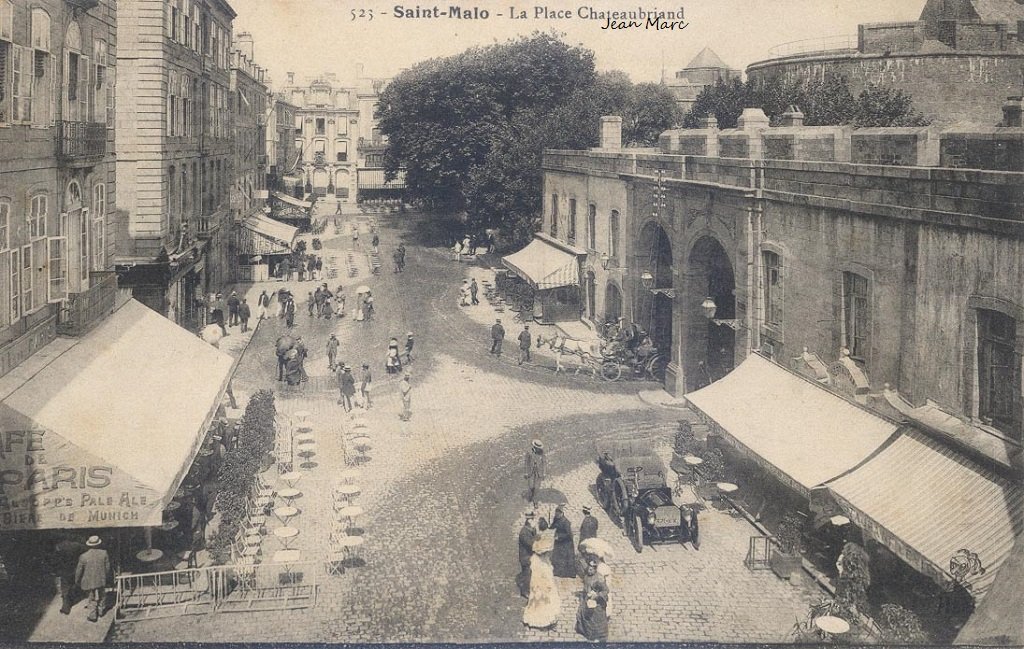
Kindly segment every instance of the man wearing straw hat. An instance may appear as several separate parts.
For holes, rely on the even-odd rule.
[[[528,598],[529,596],[531,574],[530,561],[533,551],[533,546],[537,536],[537,531],[535,525],[535,512],[529,511],[526,516],[518,537],[518,555],[520,571],[516,578],[516,583],[522,597]]]
[[[88,616],[88,621],[95,622],[105,613],[106,590],[112,580],[112,572],[109,556],[106,550],[101,548],[102,542],[100,538],[94,535],[89,538],[86,543],[87,549],[79,558],[75,573],[75,584],[84,592],[88,593],[89,598],[92,609]]]
[[[530,450],[526,453],[525,468],[526,475],[524,476],[528,483],[528,492],[527,499],[529,502],[536,503],[536,497],[544,477],[546,465],[546,459],[542,442],[537,439],[533,439]]]

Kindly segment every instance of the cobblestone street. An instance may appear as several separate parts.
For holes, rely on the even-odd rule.
[[[118,624],[114,641],[340,642],[427,641],[575,641],[576,582],[561,583],[562,617],[553,631],[528,630],[520,623],[524,604],[513,581],[518,570],[516,536],[525,507],[522,459],[531,438],[541,438],[548,450],[548,475],[541,510],[564,497],[575,532],[582,504],[597,505],[590,489],[596,474],[594,441],[624,433],[648,432],[667,459],[680,413],[643,404],[636,392],[658,386],[635,382],[604,383],[587,375],[555,375],[553,359],[542,355],[520,368],[515,363],[515,339],[520,329],[508,312],[505,356],[490,356],[488,323],[495,317],[490,306],[456,307],[458,284],[467,272],[486,274],[486,269],[453,262],[441,249],[421,247],[413,237],[415,217],[380,217],[381,256],[389,263],[391,250],[402,240],[409,249],[407,272],[371,275],[364,248],[351,249],[358,276],[324,279],[332,289],[344,283],[350,315],[354,310],[355,285],[372,287],[377,309],[372,322],[309,318],[304,303],[312,282],[290,284],[298,305],[295,330],[309,347],[309,382],[294,391],[278,381],[274,341],[286,327],[274,316],[258,325],[233,381],[236,396],[268,388],[276,391],[278,411],[291,417],[304,410],[317,443],[298,484],[300,514],[291,524],[301,531],[294,548],[315,565],[320,594],[315,608],[289,611],[215,614]],[[613,544],[610,640],[780,642],[819,594],[809,583],[788,584],[767,571],[750,571],[742,564],[753,528],[741,517],[710,509],[701,520],[701,551],[675,544],[646,548],[641,555],[597,506],[601,536]],[[330,530],[331,488],[344,467],[360,466],[358,503],[366,512],[356,523],[366,538],[361,564],[338,576],[325,575],[322,558]],[[327,368],[325,344],[332,331],[341,340],[339,359],[355,368],[369,362],[374,375],[373,408],[348,413],[338,404],[334,375]],[[389,337],[404,341],[406,332],[414,332],[412,420],[401,421],[396,379],[384,372],[383,361]],[[322,253],[326,265],[346,258],[353,244],[349,236],[332,236],[329,225]],[[361,462],[350,440],[357,431],[370,436],[370,448]],[[275,291],[282,284],[273,282],[247,288],[250,305],[264,287]],[[278,547],[271,534],[263,560]],[[368,234],[368,219],[353,217]]]

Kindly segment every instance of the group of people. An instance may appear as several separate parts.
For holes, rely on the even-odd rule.
[[[469,255],[476,254],[480,247],[486,246],[486,253],[491,254],[495,248],[495,240],[493,234],[487,233],[487,234],[474,236],[466,233],[461,240],[456,239],[451,248],[452,252],[456,255]]]
[[[308,355],[308,351],[301,336],[293,338],[286,334],[279,337],[276,342],[276,351],[279,372],[278,381],[286,381],[289,386],[295,386],[308,380],[308,375],[304,367],[304,362]]]
[[[459,306],[467,306],[480,304],[478,297],[479,287],[475,278],[471,279],[473,280],[464,279],[460,288],[459,297]]]
[[[402,360],[404,356],[406,364],[411,364],[412,360],[412,352],[414,344],[413,336],[413,332],[408,332],[406,338],[404,349],[400,350],[398,340],[394,337],[390,339],[385,359],[385,371],[389,374],[398,374],[402,372],[403,362]]]
[[[227,300],[223,299],[223,294],[219,292],[211,295],[210,300],[210,323],[218,326],[221,330],[222,337],[230,335],[227,331],[226,326],[240,326],[243,333],[248,332],[248,322],[251,317],[251,308],[244,297],[240,298],[236,291],[232,291]],[[227,313],[227,322],[225,318],[225,309]]]
[[[400,244],[393,252],[392,255],[394,267],[394,272],[397,273],[404,272],[406,260],[406,249],[404,244]]]
[[[65,615],[70,614],[77,592],[85,593],[89,600],[88,621],[95,622],[107,612],[107,589],[113,586],[113,573],[110,558],[102,540],[99,536],[90,536],[84,544],[69,535],[58,541],[54,549],[53,571],[60,581],[61,605],[60,612]]]
[[[321,256],[310,254],[303,254],[294,259],[291,257],[286,257],[278,264],[275,275],[279,278],[286,281],[292,281],[296,275],[299,282],[308,280],[315,281],[323,277],[323,260]]]
[[[329,289],[327,283],[323,283],[322,285],[317,287],[316,291],[308,293],[307,300],[307,305],[310,318],[311,317],[330,319],[332,315],[341,318],[345,316],[345,310],[346,298],[343,291],[343,287],[339,285],[336,292],[332,293]],[[332,305],[332,300],[336,300],[336,304]]]
[[[518,365],[531,361],[530,351],[532,342],[532,335],[529,329],[529,325],[524,325],[523,329],[517,337],[519,350]],[[494,325],[491,328],[491,347],[489,353],[498,357],[501,356],[503,343],[506,333],[501,318],[497,318]]]
[[[332,363],[335,370],[339,394],[338,404],[343,406],[346,412],[351,412],[354,407],[357,394],[363,408],[367,410],[371,407],[370,389],[372,382],[372,375],[369,363],[363,363],[358,378],[353,373],[352,366],[345,363],[337,363],[336,365]],[[331,339],[336,342],[335,334],[331,334]],[[329,355],[331,355],[329,346]]]

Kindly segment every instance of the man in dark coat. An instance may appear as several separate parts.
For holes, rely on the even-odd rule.
[[[278,362],[279,375],[278,380],[283,382],[284,378],[284,373],[287,359],[286,358],[287,352],[295,346],[295,341],[291,336],[283,335],[276,340],[276,351]]]
[[[584,506],[582,510],[584,517],[579,528],[579,542],[581,543],[587,539],[597,537],[598,527],[598,521],[592,514],[589,506]]]
[[[239,309],[240,301],[235,291],[232,292],[227,301],[228,311],[229,315],[228,324],[230,326],[235,326],[239,324]]]
[[[491,329],[492,346],[489,353],[499,356],[501,355],[501,351],[503,340],[505,336],[505,331],[501,323],[501,319],[499,317]]]
[[[404,272],[406,260],[405,261],[406,253],[406,249],[403,243],[398,246],[399,260],[399,272]]]
[[[342,371],[338,376],[339,394],[339,404],[344,406],[346,412],[351,411],[353,406],[353,397],[355,393],[355,380],[352,374],[350,365],[345,365]]]
[[[475,278],[472,278],[470,286],[471,302],[474,306],[479,304],[478,295],[478,286],[477,282]]]
[[[541,485],[542,480],[545,476],[546,460],[542,442],[536,439],[532,441],[530,450],[527,451],[525,461],[525,478],[528,483],[528,489],[527,500],[536,504],[536,497]]]
[[[411,332],[407,332],[407,339],[404,346],[404,354],[407,364],[411,363],[412,359],[411,354],[414,346],[413,333]]]
[[[52,571],[59,579],[62,602],[61,613],[66,615],[70,613],[73,604],[75,580],[75,574],[79,557],[88,549],[85,545],[70,537],[65,537],[56,544],[53,557]]]
[[[518,364],[522,365],[523,361],[530,362],[530,348],[532,340],[528,325],[524,325],[524,329],[518,336],[520,354],[519,357]]]
[[[241,325],[241,332],[248,332],[248,322],[251,316],[251,310],[246,298],[243,297],[238,307],[238,315]]]
[[[526,514],[526,518],[518,535],[518,556],[520,571],[516,578],[516,583],[522,597],[528,598],[529,594],[531,574],[530,561],[533,552],[532,548],[537,536],[537,531],[534,525],[535,514],[531,511]]]
[[[211,305],[211,322],[220,327],[223,336],[227,336],[228,334],[225,327],[224,318],[224,302],[221,294],[217,292]]]
[[[559,505],[556,509],[552,524],[555,534],[554,547],[551,558],[554,577],[574,578],[578,575],[575,563],[575,546],[573,542],[573,534],[571,524],[564,514],[564,505]]]
[[[86,543],[88,549],[79,557],[75,572],[75,584],[84,592],[88,593],[92,609],[88,616],[89,621],[94,622],[105,613],[106,589],[110,586],[112,579],[111,563],[107,551],[100,548],[102,541],[98,536],[92,536]]]

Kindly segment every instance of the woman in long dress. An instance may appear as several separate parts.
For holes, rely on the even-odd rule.
[[[561,604],[550,560],[550,556],[554,546],[554,530],[546,530],[539,533],[533,547],[534,554],[530,558],[531,572],[529,598],[523,614],[523,624],[535,628],[548,628],[557,623]]]

